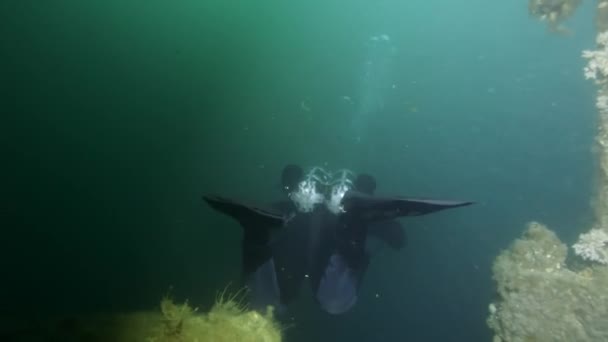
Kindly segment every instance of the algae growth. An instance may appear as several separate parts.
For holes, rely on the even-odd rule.
[[[8,334],[0,335],[1,340],[20,341],[60,341],[64,342],[79,341],[104,342],[108,341],[117,342],[205,342],[209,341],[220,342],[236,341],[251,342],[277,342],[282,340],[281,328],[274,320],[272,307],[268,308],[264,315],[254,311],[250,311],[236,301],[234,297],[227,299],[220,296],[209,312],[202,314],[186,302],[178,305],[169,296],[162,299],[159,311],[146,311],[129,313],[65,319],[22,329]]]
[[[497,284],[497,298],[489,307],[490,314],[487,320],[488,326],[495,332],[494,341],[523,342],[536,341],[567,342],[604,341],[608,340],[608,326],[605,322],[608,318],[608,294],[605,290],[608,283],[608,270],[605,266],[593,265],[578,268],[568,267],[566,260],[568,252],[567,246],[559,240],[556,234],[537,222],[532,222],[522,237],[514,242],[510,248],[502,252],[497,258],[493,267],[494,279]]]

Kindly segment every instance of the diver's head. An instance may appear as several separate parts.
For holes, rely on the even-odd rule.
[[[365,194],[369,195],[373,195],[375,191],[376,187],[376,183],[375,178],[368,174],[359,174],[355,180],[354,183],[354,188],[358,191]]]
[[[281,176],[281,183],[282,189],[285,193],[289,193],[297,189],[298,189],[298,185],[302,180],[304,175],[303,170],[300,166],[293,164],[289,164],[284,167]]]

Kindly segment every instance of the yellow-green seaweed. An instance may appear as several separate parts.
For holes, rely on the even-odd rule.
[[[102,342],[205,342],[209,341],[218,342],[238,341],[249,342],[278,342],[282,340],[281,328],[274,319],[272,306],[263,314],[248,310],[236,300],[236,295],[226,299],[222,294],[208,313],[202,314],[186,302],[178,305],[168,296],[161,300],[159,311],[150,311],[61,319],[53,322],[26,327],[8,334],[0,335],[3,340],[17,341],[59,341],[66,342],[79,341]]]

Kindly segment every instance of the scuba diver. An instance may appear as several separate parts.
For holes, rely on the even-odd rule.
[[[304,279],[308,279],[313,294],[322,309],[331,314],[341,314],[351,309],[356,302],[361,283],[370,261],[370,256],[366,248],[367,236],[377,238],[394,249],[401,249],[406,243],[405,233],[397,218],[422,215],[446,209],[471,205],[466,201],[451,201],[398,197],[375,197],[376,180],[367,174],[356,175],[347,169],[332,173],[315,166],[306,173],[298,165],[286,165],[281,176],[281,186],[284,197],[264,208],[260,206],[219,196],[206,195],[202,198],[214,209],[236,219],[243,228],[242,251],[242,272],[243,280],[249,290],[252,309],[263,309],[270,305],[281,311],[297,297]]]

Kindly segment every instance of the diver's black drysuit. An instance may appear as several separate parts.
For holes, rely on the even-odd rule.
[[[341,201],[343,212],[333,213],[325,205],[317,204],[311,212],[299,212],[293,202],[288,199],[276,202],[267,209],[217,196],[204,196],[205,201],[213,208],[238,220],[244,231],[242,246],[243,278],[251,293],[251,307],[264,308],[270,304],[280,309],[297,297],[303,279],[309,278],[313,294],[323,310],[333,314],[339,314],[347,311],[356,303],[358,290],[371,258],[365,248],[367,236],[376,236],[397,250],[405,245],[405,233],[396,218],[403,216],[421,215],[444,209],[468,205],[472,202],[443,201],[392,197],[374,197],[375,181],[371,176],[362,174],[353,182],[353,188],[347,191]],[[281,187],[288,193],[294,190],[303,177],[301,168],[289,164],[283,171]]]

